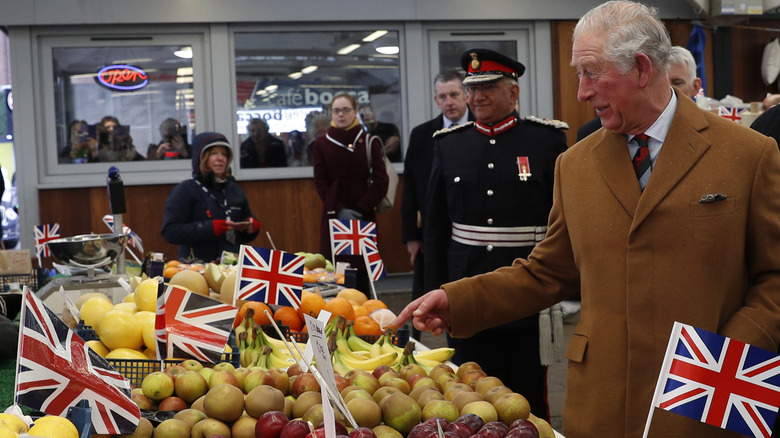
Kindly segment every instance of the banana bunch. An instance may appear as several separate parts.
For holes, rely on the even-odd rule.
[[[239,362],[242,367],[258,367],[266,369],[273,368],[285,369],[296,363],[294,357],[299,358],[298,353],[289,351],[283,341],[271,337],[265,334],[260,326],[253,321],[254,309],[248,309],[241,324],[235,328],[236,337],[239,350]],[[305,345],[298,344],[302,352]]]
[[[343,376],[349,371],[353,369],[358,369],[371,372],[377,367],[385,365],[391,365],[396,361],[397,355],[397,351],[389,351],[372,356],[371,352],[363,349],[353,350],[350,346],[344,330],[336,330],[331,335],[336,346],[331,350],[331,357],[334,371]]]
[[[393,332],[388,330],[372,344],[354,334],[353,327],[340,321],[333,325],[332,333],[333,342],[330,348],[334,371],[338,372],[342,376],[351,369],[357,369],[372,371],[379,366],[386,365],[398,370],[408,363],[417,363],[428,371],[437,365],[451,358],[454,353],[454,349],[446,347],[414,353],[414,343],[410,343],[408,355],[405,349],[394,345],[391,339]]]

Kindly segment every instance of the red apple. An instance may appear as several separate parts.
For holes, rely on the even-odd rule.
[[[302,420],[291,420],[282,428],[280,433],[279,438],[305,438],[310,432],[308,423]]]
[[[139,409],[144,410],[151,410],[153,407],[151,400],[141,392],[139,393],[134,391],[131,396],[132,401],[135,402]]]
[[[296,398],[297,398],[303,393],[309,391],[320,391],[320,386],[316,379],[312,373],[307,372],[299,374],[291,384],[290,389],[290,394]]]
[[[158,408],[159,411],[178,411],[189,408],[188,407],[187,403],[182,399],[178,397],[174,396],[170,396],[160,401]]]
[[[287,373],[289,377],[292,377],[302,373],[300,366],[296,363],[287,368]]]
[[[464,423],[458,422],[451,422],[446,426],[445,433],[455,438],[467,438],[471,437],[474,433],[470,427]]]
[[[176,377],[182,374],[188,370],[182,366],[177,364],[173,364],[165,368],[164,373],[169,375],[169,376],[175,380]]]
[[[349,433],[349,438],[377,438],[376,435],[371,428],[365,427],[358,427],[354,429]]]
[[[393,368],[387,365],[381,365],[373,370],[372,373],[378,380],[384,373],[390,372],[394,373],[399,376],[400,376]]]
[[[255,429],[255,438],[279,438],[284,427],[289,421],[287,417],[280,411],[268,411],[260,416],[257,421]]]
[[[485,423],[482,418],[475,414],[471,413],[462,415],[456,419],[453,423],[461,423],[467,425],[471,430],[472,435],[479,431],[483,427]]]
[[[335,383],[336,383],[337,390],[341,393],[341,391],[350,385],[349,381],[345,378],[337,374],[334,374]]]

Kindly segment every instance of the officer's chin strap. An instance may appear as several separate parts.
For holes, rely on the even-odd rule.
[[[563,318],[560,302],[548,308],[539,313],[540,351],[540,361],[543,366],[548,366],[563,359],[564,355],[564,341]]]

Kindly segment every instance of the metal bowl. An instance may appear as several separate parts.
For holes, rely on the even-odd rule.
[[[49,249],[54,257],[61,263],[94,266],[100,266],[114,261],[120,253],[124,250],[128,236],[127,234],[86,234],[71,237],[58,239],[47,242]]]

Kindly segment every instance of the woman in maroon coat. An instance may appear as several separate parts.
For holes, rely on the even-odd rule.
[[[328,219],[375,221],[375,207],[386,194],[388,185],[388,179],[383,159],[381,140],[368,134],[359,123],[356,110],[356,102],[353,96],[344,93],[335,95],[331,105],[332,123],[326,135],[318,138],[314,143],[313,154],[314,181],[317,192],[323,203],[321,222],[320,253],[331,259],[331,246],[328,227]],[[366,145],[371,147],[371,162],[372,174],[370,176]]]

